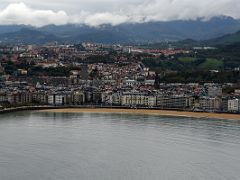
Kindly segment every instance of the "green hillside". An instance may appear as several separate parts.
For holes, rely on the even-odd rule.
[[[206,44],[213,45],[225,45],[229,44],[238,43],[240,42],[240,31],[237,32],[232,34],[229,34],[218,38],[212,39],[208,41],[205,41]]]
[[[231,82],[236,83],[240,83],[240,71],[237,69],[240,68],[240,43],[233,43],[235,44],[223,45],[217,47],[219,48],[212,50],[200,50],[191,54],[185,55],[177,55],[174,57],[169,58],[165,57],[143,59],[143,63],[151,68],[151,69],[156,71],[159,75],[162,82],[208,82],[227,83]]]
[[[224,65],[224,62],[220,60],[211,58],[207,58],[199,67],[205,70],[219,70],[223,69]]]

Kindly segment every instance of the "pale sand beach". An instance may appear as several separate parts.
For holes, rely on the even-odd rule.
[[[187,117],[200,118],[219,119],[238,120],[240,120],[240,114],[231,114],[217,113],[189,112],[174,111],[164,110],[136,109],[122,109],[98,108],[67,108],[65,109],[55,109],[39,110],[42,112],[54,112],[59,113],[57,112],[70,113],[112,113],[123,114],[121,113],[128,114],[134,114],[151,115],[170,116]]]

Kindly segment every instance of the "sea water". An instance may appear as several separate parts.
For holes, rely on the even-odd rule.
[[[22,112],[0,115],[0,180],[162,180],[239,180],[240,176],[240,121],[186,118],[153,116],[147,115],[82,113],[66,113],[36,112]]]

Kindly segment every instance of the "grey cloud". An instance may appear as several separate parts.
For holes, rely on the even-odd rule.
[[[0,11],[0,24],[21,24],[37,26],[43,26],[49,24],[54,24],[59,25],[68,23],[69,19],[68,15],[63,11],[61,11],[55,12],[51,10],[38,10],[32,9],[27,6],[23,3],[18,3],[16,4],[11,4],[4,9],[5,10]]]
[[[161,21],[195,19],[200,17],[206,19],[220,15],[231,16],[235,18],[240,18],[239,10],[240,6],[239,0],[203,0],[199,1],[193,0],[132,0],[130,3],[129,0],[50,0],[52,1],[46,0],[22,0],[22,4],[15,0],[3,0],[3,2],[0,6],[0,24],[26,24],[36,26],[43,26],[49,24],[55,24],[57,25],[70,23],[81,24],[86,24],[92,26],[97,26],[103,24],[108,24],[117,25],[123,23],[138,23],[152,21]]]

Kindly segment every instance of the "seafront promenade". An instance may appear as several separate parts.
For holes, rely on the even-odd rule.
[[[57,106],[43,105],[39,106],[35,105],[37,106],[24,106],[8,108],[0,109],[0,114],[13,112],[22,111],[40,110],[61,110],[61,109],[65,111],[68,110],[70,111],[70,109],[93,109],[120,109],[124,110],[129,109],[136,109],[155,110],[159,110],[159,108],[153,108],[155,107],[150,108],[142,107],[134,108],[136,107],[118,106],[112,106],[94,105],[75,105],[61,106]],[[177,110],[180,111],[184,111],[182,110]]]
[[[146,115],[163,116],[184,117],[194,118],[211,119],[217,119],[236,120],[240,120],[240,114],[217,113],[199,112],[194,112],[179,110],[164,110],[157,108],[134,108],[118,106],[110,106],[88,105],[85,105],[81,106],[25,106],[12,108],[4,109],[0,110],[0,114],[22,111],[39,111],[44,112],[65,113],[105,113],[126,114],[133,114]]]

